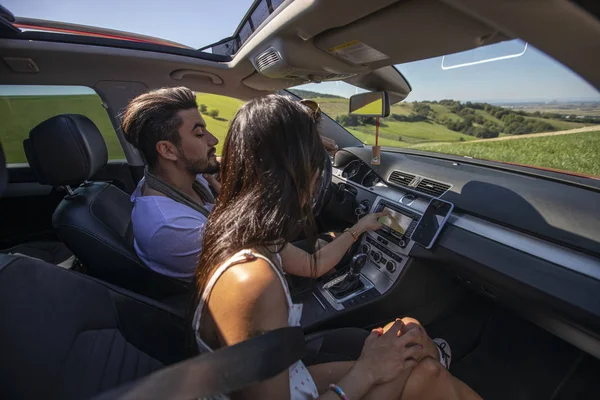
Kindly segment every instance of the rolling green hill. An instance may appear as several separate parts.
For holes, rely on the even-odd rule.
[[[451,143],[423,144],[418,146],[418,150],[422,150],[473,157],[480,159],[508,162],[576,172],[600,177],[600,165],[597,161],[600,153],[600,131],[537,137],[526,137],[513,140],[481,141],[474,143]]]
[[[514,134],[531,133],[572,129],[590,125],[588,124],[549,118],[543,118],[515,112],[509,109],[482,103],[461,103],[450,99],[438,102],[425,102],[399,103],[391,106],[390,116],[381,119],[380,143],[394,146],[403,147],[426,142],[460,142]],[[315,92],[311,92],[323,111],[336,120],[367,144],[374,143],[375,128],[372,118],[369,123],[359,117],[348,117],[348,100],[340,97],[325,97]]]
[[[480,103],[461,103],[449,100],[441,102],[403,103],[392,105],[390,116],[381,120],[379,144],[383,146],[400,147],[414,147],[419,149],[570,170],[589,174],[600,175],[600,171],[594,160],[600,152],[600,132],[501,141],[469,143],[483,130],[493,128],[497,136],[509,136],[504,132],[510,123],[510,130],[522,125],[529,129],[563,130],[582,127],[591,124],[534,116]],[[26,162],[22,144],[32,128],[46,119],[61,113],[76,113],[86,115],[98,126],[107,144],[110,159],[125,159],[122,148],[100,99],[97,95],[57,95],[53,96],[0,96],[0,120],[3,124],[0,136],[9,163]],[[209,94],[197,94],[198,106],[205,105],[206,109],[203,113],[209,130],[219,139],[218,152],[219,155],[230,123],[243,101],[227,97]],[[348,118],[348,100],[340,97],[305,91],[301,94],[313,96],[325,113],[341,121]],[[346,128],[361,141],[370,145],[375,144],[375,127],[372,121],[362,120],[351,126],[346,124]],[[212,110],[218,110],[218,116],[210,116]]]

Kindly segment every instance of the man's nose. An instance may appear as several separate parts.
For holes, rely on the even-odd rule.
[[[211,133],[209,133],[209,144],[211,147],[216,146],[219,142],[218,138],[216,137]]]

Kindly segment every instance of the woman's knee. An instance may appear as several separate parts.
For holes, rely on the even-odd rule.
[[[441,379],[446,373],[447,375],[447,370],[442,366],[440,362],[430,357],[427,357],[423,359],[414,367],[411,375],[415,375],[421,378],[424,382],[429,382]]]

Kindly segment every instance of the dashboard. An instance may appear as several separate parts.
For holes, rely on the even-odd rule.
[[[376,212],[385,208],[401,215],[404,234],[388,228],[365,234],[360,243],[361,251],[369,256],[363,273],[371,289],[384,294],[396,283],[412,258],[433,263],[455,275],[457,279],[483,295],[529,314],[528,319],[600,358],[600,228],[600,186],[595,182],[565,182],[561,176],[536,176],[518,169],[508,170],[415,154],[384,152],[380,165],[370,165],[370,148],[343,149],[335,155],[332,182],[349,187],[356,193],[356,201],[365,211]],[[411,230],[433,196],[454,203],[455,209],[433,248],[428,250],[410,241]],[[320,286],[321,294],[336,310],[343,309],[349,303],[327,297],[326,288]]]

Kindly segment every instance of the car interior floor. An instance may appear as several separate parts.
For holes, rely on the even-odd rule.
[[[466,383],[485,399],[545,399],[550,400],[583,399],[600,399],[600,360],[596,359],[532,323],[522,318],[512,311],[475,294],[469,294],[458,304],[426,327],[428,333],[432,338],[439,337],[446,339],[451,345],[452,351],[451,373]]]

